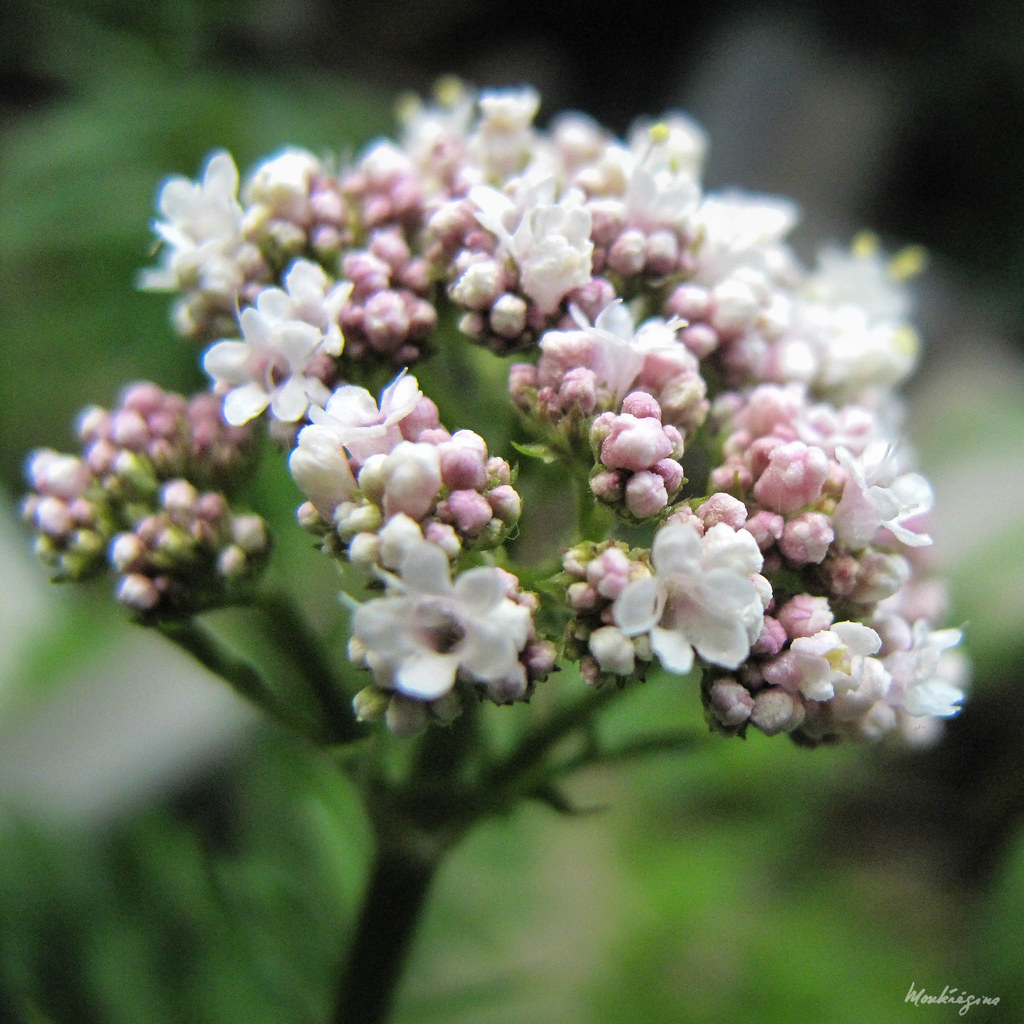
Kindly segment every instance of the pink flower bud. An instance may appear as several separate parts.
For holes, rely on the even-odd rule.
[[[835,536],[829,519],[821,513],[806,512],[787,522],[782,537],[779,541],[779,548],[788,560],[798,565],[819,563],[823,560]]]
[[[638,518],[647,518],[660,512],[668,503],[668,495],[664,480],[658,474],[648,471],[641,471],[633,475],[627,483],[625,493],[626,505],[630,512]]]
[[[597,377],[591,369],[580,367],[569,370],[565,375],[557,395],[560,408],[567,411],[575,405],[583,416],[587,416],[593,413],[597,405],[598,398],[597,389]]]
[[[719,678],[712,684],[709,697],[709,708],[719,722],[729,728],[735,728],[743,724],[750,716],[755,701],[747,689],[732,678]]]
[[[622,414],[615,418],[611,431],[601,446],[601,462],[610,469],[625,469],[640,471],[673,454],[673,444],[666,435],[659,420],[648,418],[638,418],[629,414]]]
[[[622,413],[629,414],[638,418],[653,418],[660,421],[662,413],[661,407],[653,395],[642,391],[636,391],[627,395],[622,402]]]
[[[822,487],[829,474],[829,460],[820,448],[809,446],[799,441],[793,441],[779,446],[772,451],[768,465],[754,486],[754,496],[761,505],[773,511],[782,513],[791,512],[810,504],[820,496]]]
[[[704,358],[714,352],[719,343],[719,335],[709,324],[697,323],[687,327],[679,334],[680,340],[693,355],[700,359]]]
[[[675,288],[666,302],[666,316],[676,316],[689,321],[696,321],[703,320],[708,314],[710,306],[710,300],[707,290],[699,285],[691,284],[682,284]]]
[[[516,490],[509,485],[505,484],[496,487],[487,492],[486,497],[494,516],[506,524],[511,524],[517,522],[521,515],[522,509],[522,499]]]
[[[606,503],[613,504],[621,498],[624,485],[624,474],[617,471],[608,471],[595,474],[590,481],[591,489],[597,499]]]
[[[410,325],[407,308],[399,293],[388,290],[382,290],[370,296],[365,303],[363,329],[375,348],[384,351],[391,351],[408,335]]]
[[[67,504],[59,498],[49,496],[45,496],[35,503],[33,518],[38,529],[45,534],[52,537],[60,537],[71,533],[75,526],[74,519]]]
[[[643,270],[646,259],[646,239],[641,231],[634,229],[628,229],[620,234],[609,251],[607,258],[609,267],[617,273],[626,277],[636,275]]]
[[[761,550],[765,551],[777,542],[782,536],[786,522],[783,517],[775,513],[761,510],[757,512],[746,521],[745,528],[752,533]]]
[[[799,697],[777,688],[769,688],[759,692],[755,698],[750,717],[753,722],[761,731],[770,736],[783,732],[791,732],[803,722],[805,715],[804,705]]]
[[[747,509],[742,501],[724,492],[717,492],[710,497],[696,509],[696,513],[701,519],[707,530],[718,523],[725,522],[735,530],[739,530],[745,525],[747,517]]]
[[[632,563],[626,553],[615,547],[610,547],[592,559],[586,568],[586,576],[588,581],[600,595],[610,600],[614,600],[630,580]]]
[[[789,638],[810,637],[823,630],[827,630],[832,624],[834,617],[827,598],[804,593],[796,595],[784,604],[776,613],[778,619],[785,629]]]
[[[123,533],[116,536],[109,547],[108,556],[111,565],[119,572],[136,572],[144,566],[148,548],[135,533]]]
[[[117,597],[120,602],[137,611],[148,611],[154,608],[159,602],[161,595],[160,590],[153,580],[146,576],[136,573],[130,573],[121,580],[117,590]]]
[[[452,523],[458,532],[468,536],[475,536],[485,528],[492,518],[492,510],[490,504],[478,491],[466,489],[453,491],[446,500],[438,506],[438,515],[442,520]]]
[[[469,430],[460,430],[455,433],[450,440],[438,446],[442,479],[451,491],[464,489],[479,490],[487,485],[487,471],[486,466],[487,452],[486,442],[477,434]]]
[[[664,482],[666,490],[670,495],[674,494],[682,484],[684,476],[682,465],[673,458],[660,459],[652,468],[652,471],[659,475]]]
[[[752,647],[752,653],[761,656],[775,656],[781,651],[787,640],[786,630],[778,620],[769,616],[765,616],[761,632]]]

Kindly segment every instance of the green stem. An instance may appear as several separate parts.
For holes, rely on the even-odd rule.
[[[382,1024],[390,1013],[427,896],[441,858],[440,850],[432,855],[405,845],[382,843],[376,851],[364,900],[344,970],[332,1021],[336,1024]]]
[[[296,714],[288,702],[282,700],[263,676],[252,664],[233,653],[208,629],[191,619],[161,621],[156,627],[162,635],[188,653],[205,667],[228,682],[239,694],[276,720],[318,743],[324,740],[315,724]]]
[[[483,785],[502,789],[509,794],[516,793],[526,795],[538,784],[542,783],[548,771],[545,761],[553,747],[574,731],[589,729],[595,714],[620,694],[618,687],[607,685],[587,693],[585,697],[570,706],[557,710],[545,722],[529,731],[511,754],[490,766],[484,777]]]
[[[261,612],[266,631],[265,635],[296,669],[308,686],[321,710],[326,727],[327,742],[342,743],[359,738],[363,733],[353,713],[349,697],[340,686],[335,669],[328,658],[319,635],[314,631],[293,599],[284,593],[260,594],[251,599],[250,604]]]

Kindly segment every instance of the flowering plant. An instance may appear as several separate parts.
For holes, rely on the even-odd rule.
[[[331,751],[365,797],[376,860],[335,1007],[337,1021],[383,1020],[430,880],[443,855],[476,822],[531,798],[571,813],[561,781],[581,766],[693,743],[667,707],[664,729],[610,742],[598,724],[623,690],[645,683],[701,701],[710,730],[728,736],[784,733],[806,747],[843,740],[929,740],[965,698],[959,629],[940,628],[945,601],[925,558],[931,492],[900,433],[898,388],[917,362],[906,283],[921,260],[914,249],[885,260],[869,235],[804,267],[788,240],[797,211],[780,198],[703,192],[704,133],[682,115],[638,126],[622,141],[579,114],[536,128],[538,97],[529,89],[480,93],[444,82],[433,105],[406,104],[400,140],[376,142],[343,167],[291,148],[258,165],[243,182],[227,152],[211,156],[199,181],[171,178],[159,193],[159,265],[142,273],[143,288],[173,292],[175,330],[197,348],[211,387],[189,398],[144,381],[125,388],[115,409],[89,408],[79,420],[80,456],[45,450],[32,455],[24,511],[55,578],[73,581],[112,571],[119,601],[283,723]],[[294,604],[260,586],[273,543],[268,521],[246,507],[250,476],[260,458],[286,462],[295,487],[298,526],[338,569],[348,641],[344,665]],[[296,689],[233,649],[208,620],[212,610],[246,608],[301,679]],[[489,705],[531,705],[509,724]],[[476,430],[464,424],[468,407],[486,410]]]

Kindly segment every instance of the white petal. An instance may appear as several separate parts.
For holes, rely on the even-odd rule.
[[[701,538],[692,527],[680,524],[674,524],[662,528],[655,536],[652,548],[652,561],[658,574],[662,576],[679,573],[694,574],[699,571],[701,562]]]
[[[421,650],[403,660],[397,672],[395,681],[398,690],[408,696],[424,700],[433,700],[443,696],[453,688],[458,659],[449,654],[441,654],[427,650]]]
[[[309,404],[304,381],[301,377],[293,376],[275,391],[271,404],[271,411],[276,419],[283,422],[294,422],[299,420],[307,410]]]
[[[447,556],[441,548],[427,541],[410,545],[402,560],[400,571],[402,579],[410,593],[425,594],[447,594],[452,592],[449,563]]]
[[[225,421],[233,426],[239,426],[259,415],[264,411],[269,403],[269,396],[260,385],[254,382],[249,382],[229,392],[225,397],[223,405],[223,413]]]
[[[686,674],[691,671],[693,664],[693,649],[687,637],[679,631],[655,626],[651,631],[651,639],[652,649],[665,669],[681,674]]]
[[[248,380],[250,376],[249,367],[251,348],[246,342],[238,340],[223,340],[215,343],[206,350],[203,357],[203,369],[215,381],[231,384],[240,384]]]
[[[647,632],[656,624],[660,617],[663,604],[662,590],[656,578],[650,577],[628,583],[616,599],[613,606],[613,615],[616,623],[626,634],[631,636]]]
[[[462,573],[454,583],[454,591],[460,603],[471,609],[478,615],[483,614],[498,605],[507,595],[507,588],[504,580],[499,572],[489,567],[478,567]]]

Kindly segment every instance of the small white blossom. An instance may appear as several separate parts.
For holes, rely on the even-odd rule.
[[[155,222],[154,228],[164,244],[164,266],[144,271],[141,277],[141,287],[156,290],[168,290],[198,286],[217,293],[234,294],[242,281],[239,265],[239,255],[245,241],[243,234],[243,212],[237,197],[239,178],[237,169],[230,154],[220,151],[213,154],[206,163],[201,181],[195,182],[180,176],[171,177],[161,188],[158,205],[164,220]]]
[[[244,196],[246,203],[253,208],[260,219],[268,217],[284,219],[300,223],[308,218],[311,180],[321,172],[320,161],[312,154],[299,148],[287,148],[276,156],[266,160],[258,166],[245,187]]]
[[[916,547],[930,544],[933,540],[929,535],[912,530],[905,523],[926,513],[932,508],[933,494],[927,479],[916,473],[900,473],[894,448],[883,440],[876,440],[866,446],[858,459],[842,447],[836,449],[836,458],[847,474],[842,497],[833,517],[833,528],[838,539],[849,548],[857,550],[870,543],[879,529],[884,528],[906,545]]]
[[[960,704],[965,698],[964,688],[966,669],[964,661],[950,650],[962,641],[962,632],[958,629],[932,630],[924,620],[914,623],[912,634],[912,645],[909,650],[896,652],[883,659],[895,682],[895,691],[899,695],[896,701],[911,716],[949,717],[958,713]]]
[[[470,199],[477,208],[477,221],[499,239],[500,248],[518,268],[521,291],[535,303],[541,313],[550,314],[556,311],[567,293],[587,283],[591,278],[593,245],[590,238],[591,214],[583,205],[583,193],[571,188],[558,202],[552,201],[553,183],[541,182],[528,185],[518,204],[503,193],[488,186],[476,186],[470,192]]]
[[[260,307],[270,318],[277,320],[300,320],[319,328],[323,335],[321,347],[328,355],[337,356],[342,353],[344,341],[339,322],[339,316],[352,290],[352,282],[334,282],[318,263],[298,258],[291,265],[284,279],[285,289],[270,288],[262,290],[259,297]]]
[[[667,321],[661,318],[653,318],[635,327],[631,312],[621,299],[616,299],[600,311],[592,327],[576,306],[569,308],[573,318],[593,345],[588,365],[599,383],[611,391],[616,401],[620,402],[632,389],[648,354],[659,351],[679,352],[677,333],[684,322],[676,318]],[[549,331],[540,340],[541,349],[547,351],[557,346],[567,334],[571,340],[572,332]]]
[[[242,425],[260,414],[269,407],[275,420],[294,423],[303,417],[311,403],[322,403],[327,399],[328,391],[320,378],[306,374],[325,337],[320,329],[304,321],[277,318],[282,306],[277,300],[276,289],[268,289],[258,297],[256,306],[244,309],[239,316],[243,340],[228,339],[217,342],[208,348],[203,359],[204,369],[224,393],[224,419],[232,425]]]
[[[423,396],[416,378],[403,370],[382,393],[379,405],[367,389],[353,385],[344,385],[336,389],[328,399],[324,408],[311,407],[309,414],[314,426],[305,428],[303,434],[316,429],[331,437],[337,445],[346,447],[353,457],[362,461],[373,455],[388,454],[403,438],[399,424],[416,408]]]
[[[368,601],[357,609],[353,623],[353,635],[379,685],[418,700],[433,701],[452,691],[459,674],[498,692],[526,692],[525,671],[519,657],[531,633],[530,610],[508,598],[508,577],[501,570],[489,567],[470,569],[451,582],[447,556],[437,546],[425,541],[409,545],[401,562],[400,579],[389,581],[389,596]]]
[[[809,637],[798,637],[792,641],[789,651],[781,655],[780,662],[785,665],[786,678],[783,682],[798,690],[809,700],[824,701],[832,699],[836,694],[858,690],[865,672],[876,674],[877,660],[872,667],[865,664],[881,647],[881,639],[873,629],[857,622],[845,621],[837,623]],[[765,672],[771,682],[775,680]]]
[[[615,623],[629,636],[649,633],[653,651],[667,670],[684,674],[692,669],[694,651],[707,662],[734,669],[746,658],[763,625],[762,587],[752,582],[762,566],[762,556],[752,535],[722,523],[713,526],[703,537],[688,525],[676,524],[663,527],[654,538],[651,557],[655,575],[628,583],[612,606]]]

